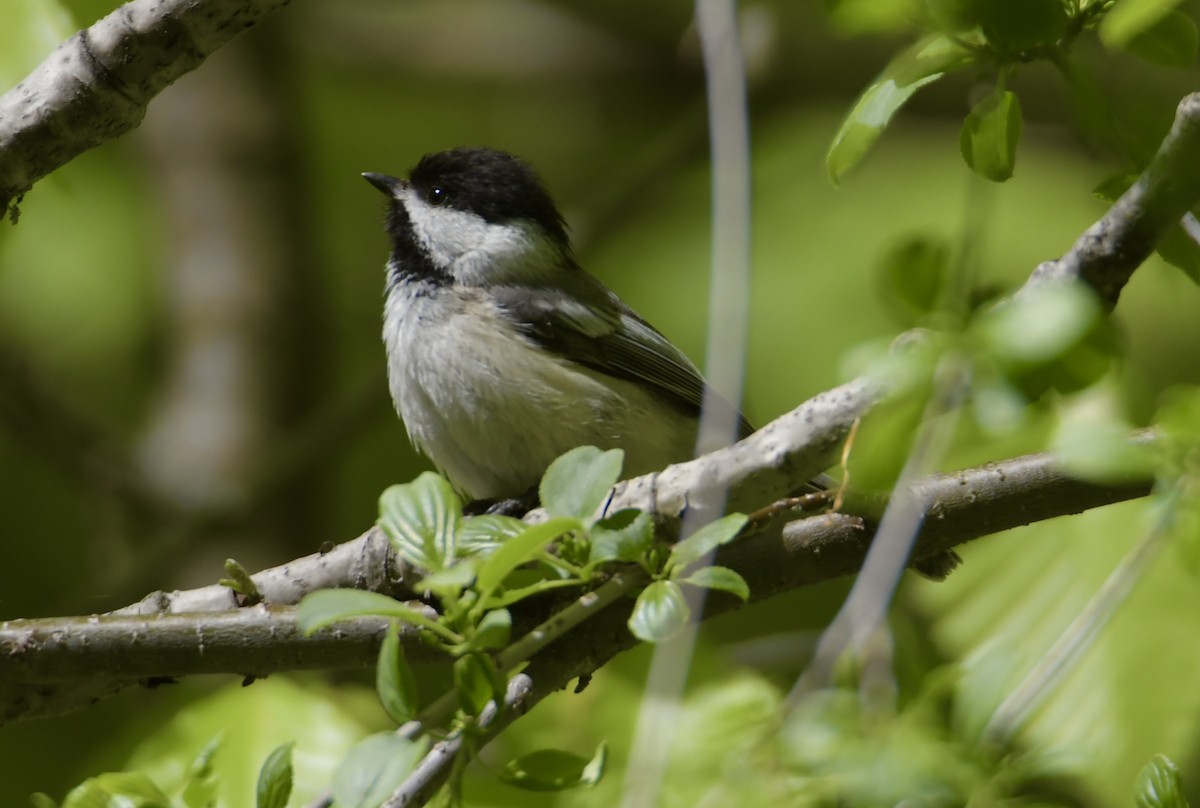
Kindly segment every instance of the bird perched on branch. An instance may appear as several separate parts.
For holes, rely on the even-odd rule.
[[[384,337],[392,398],[413,442],[467,496],[483,499],[514,498],[532,489],[555,457],[581,444],[624,449],[627,477],[649,472],[692,457],[706,385],[693,363],[671,342],[575,262],[562,216],[532,168],[511,154],[484,148],[459,148],[422,157],[407,180],[370,172],[363,176],[390,198],[385,226],[393,244],[387,267]],[[738,413],[739,438],[754,430]]]

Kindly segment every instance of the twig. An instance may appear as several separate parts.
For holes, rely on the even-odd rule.
[[[736,442],[738,422],[736,403],[740,401],[743,388],[750,280],[750,244],[751,222],[750,152],[745,70],[739,39],[737,0],[695,0],[695,20],[702,45],[706,82],[712,170],[712,252],[706,358],[708,383],[701,413],[696,448],[697,456]],[[690,623],[669,641],[655,645],[638,716],[621,803],[629,808],[656,803],[666,769],[682,695],[694,650],[698,624]],[[729,487],[719,485],[691,493],[692,506],[685,515],[681,535],[689,535],[724,509]],[[691,611],[702,610],[707,591],[701,587],[685,593]]]
[[[956,419],[952,417],[969,385],[969,366],[964,357],[949,355],[943,361],[934,381],[934,391],[929,401],[915,442],[896,485],[860,574],[840,610],[821,636],[814,659],[806,672],[799,678],[788,697],[787,704],[793,708],[806,693],[829,686],[838,658],[849,648],[865,653],[868,648],[888,649],[891,644],[878,636],[885,628],[887,610],[908,561],[928,505],[911,484],[927,474],[940,463],[951,437]]]

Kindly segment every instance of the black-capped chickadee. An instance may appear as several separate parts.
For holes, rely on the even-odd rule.
[[[514,155],[486,148],[459,148],[423,157],[405,180],[372,172],[362,175],[391,199],[385,224],[393,246],[386,268],[384,332],[391,395],[412,441],[460,491],[475,499],[519,498],[533,488],[554,458],[581,444],[625,450],[624,475],[635,476],[692,458],[706,382],[684,353],[575,262],[563,218],[534,171]],[[739,413],[739,437],[754,430]]]

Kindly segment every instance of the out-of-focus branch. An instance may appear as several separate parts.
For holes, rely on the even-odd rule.
[[[1179,222],[1200,199],[1200,93],[1192,93],[1180,102],[1173,125],[1150,165],[1100,220],[1086,230],[1062,258],[1039,265],[1025,285],[1025,290],[1049,282],[1078,279],[1090,285],[1110,308],[1116,305],[1120,292],[1136,270],[1151,253],[1165,233]]]
[[[264,674],[314,666],[317,660],[330,667],[370,664],[380,635],[368,627],[358,641],[346,640],[346,657],[334,661],[327,655],[336,651],[295,633],[289,611],[278,606],[330,585],[373,588],[404,597],[394,575],[379,571],[400,569],[384,538],[372,531],[322,556],[308,557],[253,577],[272,607],[255,607],[243,626],[236,617],[247,610],[220,613],[236,606],[231,592],[215,587],[170,595],[157,594],[111,617],[41,619],[0,623],[0,720],[7,721],[61,714],[141,680],[200,673]],[[1133,479],[1122,485],[1101,485],[1072,478],[1049,456],[1040,453],[928,479],[918,484],[921,500],[931,503],[913,556],[919,559],[984,535],[1145,495],[1150,489],[1150,479]],[[717,560],[745,576],[754,600],[858,571],[875,528],[860,516],[829,514],[791,522],[782,516],[756,533],[726,547]],[[615,654],[637,643],[624,625],[630,606],[622,601],[605,608],[537,654],[525,671],[536,683],[527,707],[575,677],[595,671]],[[514,611],[514,619],[530,627],[548,618],[554,604],[536,600]],[[92,630],[104,638],[116,660],[101,663],[86,650]],[[159,606],[162,613],[179,607],[210,610],[203,614],[179,615],[180,624],[152,614]],[[711,597],[705,615],[737,607],[735,598]],[[61,631],[79,640],[73,645],[32,641],[60,636]],[[137,671],[132,675],[99,676],[96,671]],[[224,626],[225,630],[196,632],[209,624]],[[410,644],[413,655],[419,660],[422,649]],[[170,665],[159,665],[155,659],[170,659]],[[1137,440],[1151,440],[1145,432]]]
[[[151,99],[178,78],[202,63],[212,52],[290,1],[286,0],[131,0],[87,29],[80,31],[56,48],[28,77],[0,98],[0,217],[7,212],[12,201],[30,190],[35,182],[84,152],[139,125]]]

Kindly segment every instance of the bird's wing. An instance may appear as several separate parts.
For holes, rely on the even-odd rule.
[[[581,272],[578,277],[597,284],[580,295],[547,288],[504,287],[496,298],[500,306],[527,336],[549,351],[609,375],[648,384],[685,412],[698,416],[702,407],[707,385],[692,362],[665,337],[610,292]],[[738,413],[739,438],[748,435],[755,430],[742,414]]]

